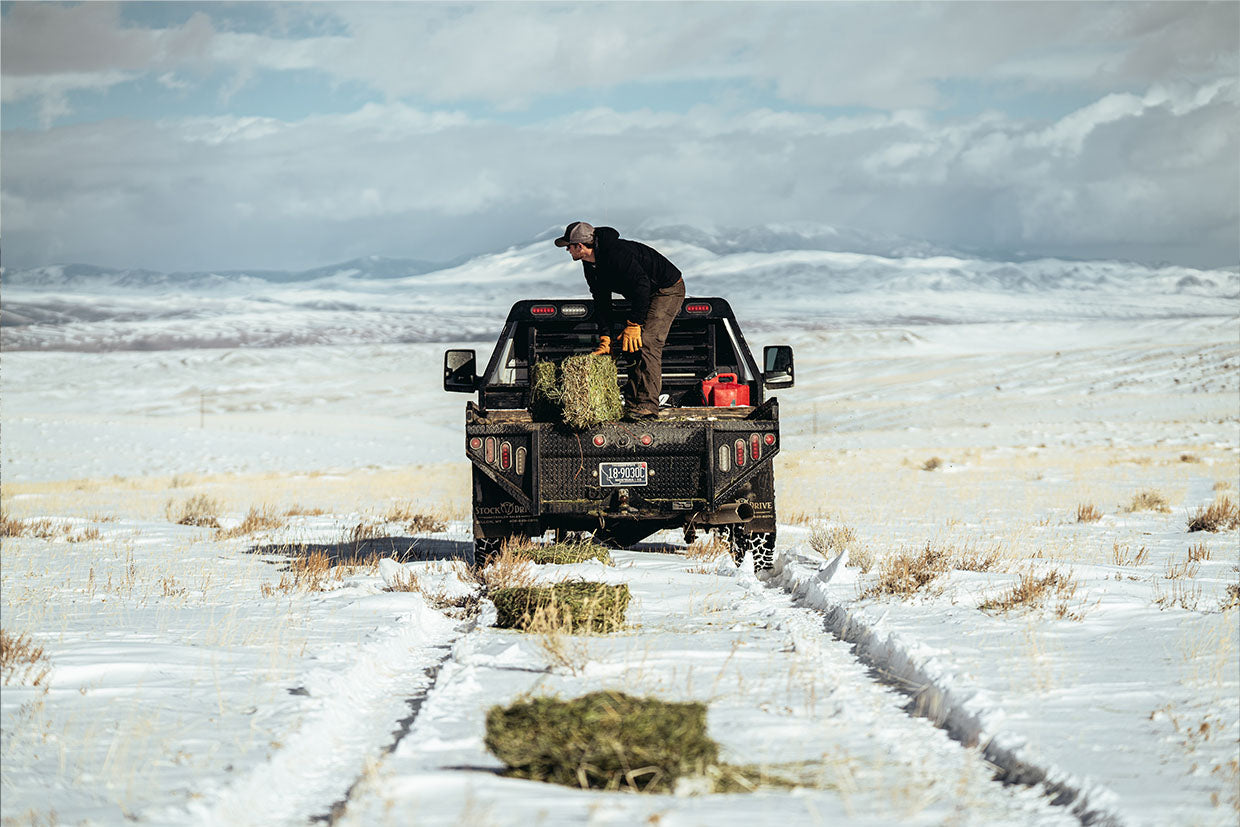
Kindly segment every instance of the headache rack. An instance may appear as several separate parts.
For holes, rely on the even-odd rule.
[[[482,379],[480,404],[484,408],[524,408],[529,406],[529,366],[545,359],[558,364],[568,357],[590,352],[599,344],[592,300],[548,300],[537,302],[518,302],[509,314],[504,331]],[[761,373],[753,362],[727,301],[717,298],[688,298],[673,323],[663,353],[663,390],[672,406],[701,405],[701,381],[716,371],[733,373],[750,386],[750,399],[755,406],[762,403]],[[617,366],[622,385],[627,379],[632,357],[617,352]],[[615,318],[623,320],[630,306],[626,300],[613,302]],[[619,328],[612,330],[613,341],[619,340]]]

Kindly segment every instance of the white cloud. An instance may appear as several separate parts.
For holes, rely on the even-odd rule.
[[[443,258],[526,239],[545,228],[581,216],[622,225],[674,217],[722,226],[809,221],[990,249],[1177,258],[1218,265],[1234,254],[1240,143],[1235,131],[1237,87],[1233,84],[1202,89],[1165,87],[1137,96],[1105,97],[1045,128],[989,113],[969,120],[941,122],[906,115],[832,119],[818,114],[752,113],[738,120],[730,109],[699,106],[688,116],[595,110],[580,117],[594,128],[580,129],[572,116],[531,127],[472,120],[459,113],[428,112],[401,104],[371,104],[345,116],[318,116],[294,122],[248,117],[104,123],[5,136],[6,254],[35,261],[50,256],[159,267],[306,266],[369,253]]]

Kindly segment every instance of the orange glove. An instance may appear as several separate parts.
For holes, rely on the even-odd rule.
[[[641,329],[641,325],[630,322],[626,322],[626,326],[620,336],[622,352],[637,352],[642,346]]]
[[[599,345],[597,349],[591,352],[591,355],[609,355],[611,350],[611,337],[606,335],[600,336]]]

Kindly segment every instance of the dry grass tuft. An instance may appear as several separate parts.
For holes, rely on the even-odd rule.
[[[485,594],[491,594],[503,588],[516,588],[532,586],[538,581],[532,564],[528,556],[523,553],[524,549],[533,545],[525,538],[510,538],[501,544],[500,552],[492,557],[488,565],[471,567],[466,574],[482,587]]]
[[[1076,522],[1081,523],[1091,523],[1099,521],[1103,515],[1102,513],[1093,503],[1078,505],[1076,513]]]
[[[1193,546],[1188,549],[1187,558],[1189,562],[1197,563],[1211,560],[1211,551],[1205,543],[1199,543]]]
[[[1191,579],[1196,577],[1200,570],[1200,563],[1193,561],[1191,558],[1178,563],[1170,558],[1167,562],[1166,578],[1171,580],[1182,579]]]
[[[411,502],[393,504],[383,519],[387,522],[404,524],[411,533],[433,533],[445,531],[447,527],[446,521],[437,515],[416,510]]]
[[[1216,532],[1223,530],[1231,530],[1240,527],[1240,507],[1227,496],[1221,496],[1208,506],[1199,509],[1190,519],[1187,526],[1189,532],[1203,531]]]
[[[165,508],[165,512],[169,520],[181,525],[204,527],[219,528],[218,518],[221,508],[220,502],[203,494],[198,494],[181,503],[178,509],[173,500],[169,500]]]
[[[1225,595],[1220,605],[1220,611],[1227,611],[1240,606],[1240,582],[1233,584],[1229,584],[1226,588]]]
[[[927,460],[922,464],[921,469],[925,471],[934,471],[940,468],[945,463],[942,459],[936,456],[934,456]]]
[[[1015,586],[997,597],[982,602],[978,607],[981,611],[989,613],[1005,613],[1018,609],[1040,609],[1053,600],[1056,618],[1082,620],[1084,615],[1070,607],[1070,603],[1079,584],[1069,575],[1059,571],[1052,571],[1041,576],[1024,572]]]
[[[252,506],[245,517],[239,525],[230,529],[221,529],[217,531],[216,539],[225,539],[255,534],[260,531],[281,529],[286,525],[284,516],[278,514],[268,506],[264,506],[260,509]]]
[[[325,509],[316,507],[309,507],[298,504],[294,504],[287,509],[284,513],[285,517],[304,516],[321,516],[328,513]]]
[[[876,581],[861,592],[861,598],[889,596],[909,597],[923,591],[928,591],[942,575],[952,568],[952,556],[946,549],[927,543],[921,551],[903,551],[881,560]]]
[[[1144,565],[1149,560],[1149,552],[1147,548],[1142,546],[1137,552],[1133,553],[1130,546],[1126,544],[1121,546],[1118,542],[1113,543],[1112,561],[1119,566],[1135,566]]]
[[[1199,457],[1190,453],[1181,453],[1179,456],[1179,460],[1184,463],[1197,463],[1201,462]]]
[[[4,685],[20,685],[39,686],[50,672],[50,666],[42,647],[37,646],[29,636],[24,634],[12,635],[0,628],[0,674]]]
[[[955,568],[965,571],[980,572],[986,572],[998,568],[1002,570],[1001,564],[1005,558],[1001,546],[996,545],[984,550],[969,548],[960,554],[955,564]]]
[[[701,562],[712,562],[726,554],[730,554],[730,543],[714,534],[710,534],[696,540],[688,546],[684,555],[689,559]]]
[[[869,545],[859,545],[850,549],[846,562],[846,566],[858,568],[862,574],[866,574],[870,572],[875,562],[874,550]]]
[[[1153,511],[1161,513],[1169,513],[1171,508],[1165,496],[1153,489],[1146,489],[1137,493],[1125,510],[1130,513],[1135,512]]]
[[[831,558],[853,545],[857,539],[856,532],[850,527],[842,525],[829,526],[821,524],[815,524],[812,529],[809,540],[811,548],[821,556],[825,558]]]
[[[1219,480],[1214,483],[1213,488],[1214,491],[1227,491],[1232,487],[1230,481],[1226,480]]]

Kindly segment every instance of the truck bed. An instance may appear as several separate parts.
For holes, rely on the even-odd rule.
[[[749,419],[759,408],[751,406],[719,407],[695,407],[665,407],[661,409],[659,419],[651,422],[730,421]],[[500,409],[483,412],[473,407],[471,413],[478,423],[506,424],[531,423],[535,421],[529,411],[524,409]]]

